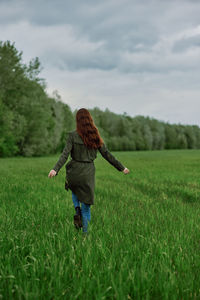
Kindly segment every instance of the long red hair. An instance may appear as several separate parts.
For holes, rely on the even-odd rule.
[[[82,139],[85,145],[89,148],[94,148],[96,149],[102,146],[104,142],[103,141],[96,126],[90,113],[87,109],[83,108],[82,108],[78,110],[76,114],[76,129],[78,133]]]

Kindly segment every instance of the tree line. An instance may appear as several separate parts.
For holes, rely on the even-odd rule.
[[[75,117],[76,111],[72,112],[71,108],[67,104],[63,103],[58,93],[54,92],[53,97],[47,96],[45,80],[39,77],[41,66],[38,58],[33,59],[27,64],[23,63],[22,56],[22,52],[18,51],[13,43],[8,41],[4,42],[0,42],[0,157],[19,155],[26,156],[35,156],[46,155],[61,152],[65,144],[68,132],[75,129]],[[139,150],[185,149],[200,149],[200,127],[193,125],[169,124],[149,117],[139,116],[133,117],[129,116],[125,113],[121,115],[113,113],[107,109],[103,111],[97,107],[89,109],[104,141],[110,150],[126,151]]]
[[[110,149],[115,150],[152,150],[175,149],[200,149],[200,128],[195,125],[191,125],[171,124],[157,120],[153,118],[141,116],[131,117],[125,114],[121,115],[118,115],[108,110],[102,111],[98,108],[95,108],[90,111],[94,118],[96,124],[105,139],[107,145]]]

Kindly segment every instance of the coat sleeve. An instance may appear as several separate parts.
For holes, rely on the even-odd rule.
[[[67,160],[72,149],[72,144],[73,146],[72,140],[72,136],[70,133],[69,136],[67,140],[66,145],[59,159],[53,169],[54,170],[55,170],[58,175],[59,170],[60,170]]]
[[[108,150],[105,144],[104,144],[99,148],[98,149],[99,151],[103,157],[105,159],[118,170],[121,171],[122,171],[126,168],[121,164],[122,163],[118,161]]]

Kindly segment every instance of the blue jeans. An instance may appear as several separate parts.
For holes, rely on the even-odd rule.
[[[90,204],[86,204],[81,202],[81,211],[83,227],[83,232],[87,232],[88,227],[88,223],[91,219]],[[72,191],[72,198],[74,205],[75,209],[77,207],[80,207],[80,202],[75,194]]]

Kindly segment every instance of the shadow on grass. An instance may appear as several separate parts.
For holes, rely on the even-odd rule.
[[[191,204],[196,203],[200,197],[200,191],[197,187],[193,190],[189,189],[189,188],[186,183],[185,186],[183,184],[179,185],[179,183],[174,183],[174,185],[167,185],[163,186],[163,184],[159,183],[145,183],[137,181],[135,181],[134,184],[134,188],[139,191],[145,195],[150,196],[161,199],[170,198],[181,199],[183,202]]]

